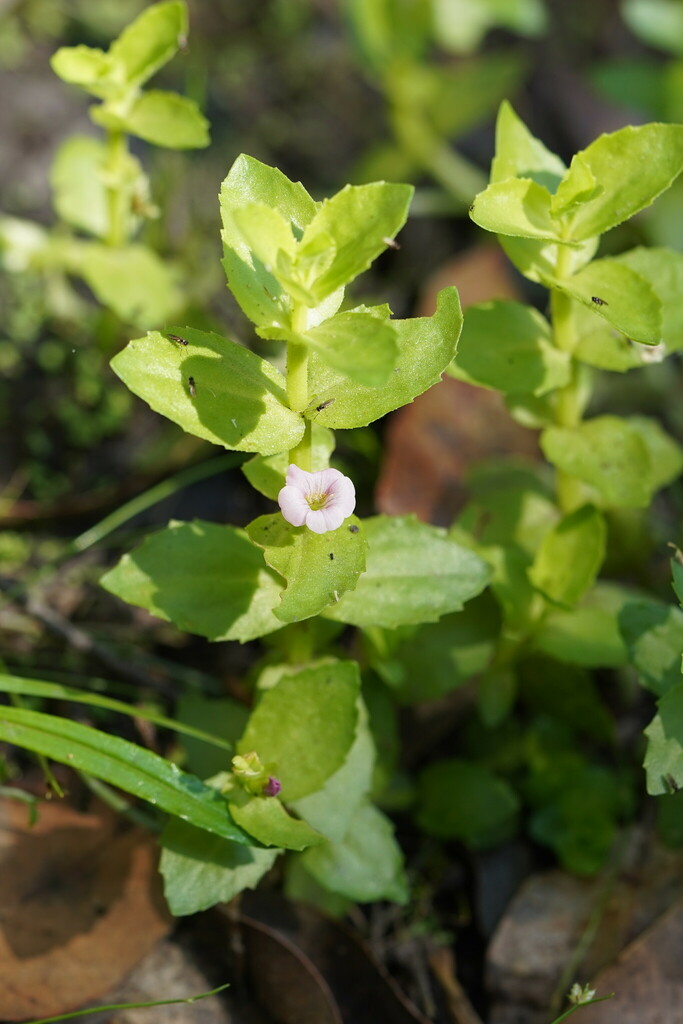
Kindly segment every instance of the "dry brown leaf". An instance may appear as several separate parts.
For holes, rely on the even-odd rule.
[[[469,467],[491,457],[512,455],[530,459],[538,458],[538,447],[535,432],[522,428],[512,420],[499,394],[448,378],[405,407],[390,420],[385,437],[385,455],[376,492],[376,503],[379,510],[389,516],[414,512],[422,520],[445,526],[449,526],[466,501],[465,475]]]
[[[390,515],[414,512],[420,519],[440,525],[450,525],[466,499],[464,476],[469,466],[491,457],[513,455],[536,460],[539,456],[535,433],[519,426],[512,419],[499,393],[447,378],[391,416],[385,436],[385,452],[376,493],[377,510]],[[489,299],[520,299],[509,266],[499,247],[485,245],[474,247],[439,270],[428,283],[419,306],[419,315],[431,315],[435,309],[437,292],[443,287],[454,284],[458,287],[463,307]]]
[[[39,821],[29,829],[24,805],[4,800],[0,804],[0,1020],[12,1021],[60,1014],[101,997],[124,977],[170,929],[171,920],[162,899],[155,843],[139,829],[117,829],[117,822],[81,814],[62,804],[41,804]]]
[[[245,953],[245,966],[252,993],[276,1024],[429,1024],[427,1018],[407,999],[387,973],[377,962],[356,932],[312,907],[299,903],[288,902],[268,891],[242,894],[238,922]],[[219,915],[228,934],[234,934],[233,914],[222,910]]]
[[[482,244],[471,247],[462,254],[443,264],[430,278],[426,283],[418,306],[418,315],[425,316],[432,315],[436,308],[436,296],[442,288],[453,285],[458,288],[462,308],[481,302],[493,299],[504,299],[521,301],[521,294],[515,282],[510,264],[498,245]]]

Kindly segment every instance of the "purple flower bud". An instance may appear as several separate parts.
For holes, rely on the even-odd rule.
[[[275,776],[269,776],[268,780],[264,786],[262,791],[263,795],[271,797],[277,796],[281,790],[281,783]]]

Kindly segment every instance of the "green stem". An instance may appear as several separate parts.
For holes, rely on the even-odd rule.
[[[121,246],[126,242],[128,234],[128,198],[123,187],[123,164],[128,152],[127,137],[122,131],[109,130],[107,140],[107,158],[106,163],[107,185],[107,200],[109,224],[107,238],[107,243],[113,247]]]
[[[294,411],[302,413],[309,406],[309,389],[308,384],[309,354],[305,345],[290,341],[287,345],[287,392],[290,408]],[[312,436],[310,420],[305,420],[304,436],[296,447],[289,452],[289,461],[304,470],[311,471],[312,465]],[[303,334],[306,329],[308,311],[306,306],[300,305],[295,307],[292,314],[292,329],[294,334]]]
[[[409,155],[423,168],[463,207],[469,207],[475,195],[487,187],[487,179],[483,172],[433,132],[421,111],[394,101],[391,105],[390,119],[396,139]]]
[[[583,406],[580,384],[579,367],[573,357],[576,341],[573,319],[571,297],[556,287],[551,293],[551,312],[555,345],[570,356],[571,362],[570,379],[566,385],[557,391],[555,407],[555,420],[558,426],[571,429],[577,426],[581,421]],[[556,480],[556,493],[559,506],[566,513],[577,507],[581,501],[581,485],[578,479],[557,469]],[[561,280],[569,276],[570,271],[571,251],[568,246],[559,246],[556,267],[556,277]]]

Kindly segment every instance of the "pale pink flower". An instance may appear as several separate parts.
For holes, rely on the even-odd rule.
[[[316,472],[308,472],[291,463],[288,469],[286,479],[286,486],[281,489],[278,496],[278,502],[285,520],[295,526],[305,525],[315,533],[320,534],[338,529],[345,519],[352,514],[355,507],[355,489],[352,481],[337,470],[332,468]]]

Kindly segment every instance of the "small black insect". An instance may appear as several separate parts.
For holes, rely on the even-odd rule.
[[[191,375],[188,379],[188,389],[191,397],[196,397],[196,387],[194,379]]]
[[[473,201],[472,203],[469,207],[469,211],[470,213],[473,212],[475,205],[475,204]]]
[[[667,773],[664,777],[664,779],[667,784],[669,788],[671,793],[679,792],[680,787],[674,778],[671,774]]]
[[[330,560],[334,560],[334,553],[332,552],[329,553],[329,558]]]
[[[349,532],[353,533],[354,534],[359,532],[359,528],[357,525],[353,524],[354,525],[349,526]]]
[[[333,397],[316,406],[316,412],[319,412],[330,406],[335,400]]]
[[[609,305],[607,301],[597,296],[591,296],[591,300],[595,305],[600,306],[604,306]]]
[[[187,340],[177,335],[169,333],[167,336],[170,340],[174,341],[186,347],[188,344]]]

